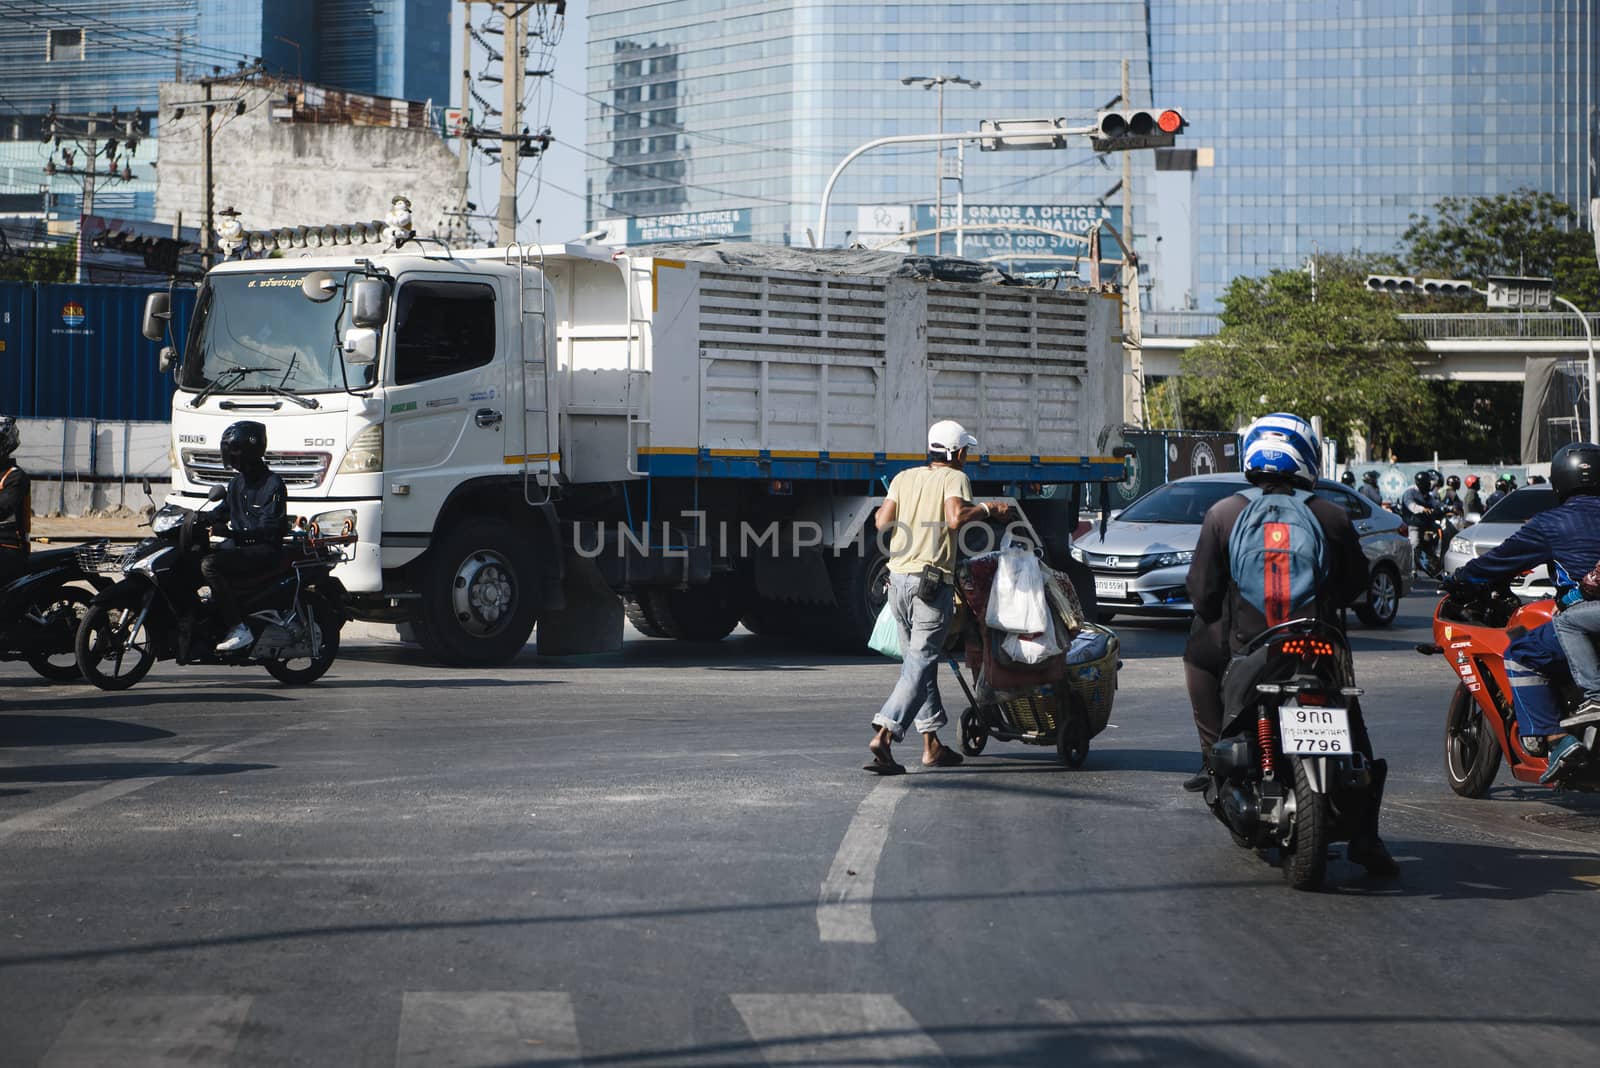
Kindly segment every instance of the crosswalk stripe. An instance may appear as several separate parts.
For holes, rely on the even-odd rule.
[[[80,1003],[57,1040],[40,1062],[40,1068],[97,1068],[113,1064],[121,1068],[174,1068],[225,1063],[231,1054],[250,1007],[252,998],[194,995],[90,998]]]
[[[938,1045],[923,1031],[908,1011],[892,996],[879,994],[738,994],[730,997],[751,1035],[761,1047],[768,1065],[826,1064],[832,1066],[880,1065],[941,1066],[947,1064]]]
[[[1160,1043],[1159,1059],[1170,1063],[1206,1061],[1223,1054],[1234,1065],[1281,1064],[1284,1048],[1245,1024],[1216,1025],[1205,1009],[1127,1002],[1115,1003],[1077,1002],[1043,999],[1038,1004],[1057,1022],[1084,1027],[1086,1038],[1091,1035],[1099,1039],[1095,1054],[1108,1060],[1148,1058],[1153,1043]]]
[[[521,992],[487,991],[483,992],[407,992],[403,994],[395,1068],[483,1068],[527,1064],[555,1064],[578,1065],[582,1063],[575,1014],[569,993],[530,991]]]
[[[872,900],[877,866],[887,841],[894,810],[905,795],[905,783],[892,778],[880,780],[862,801],[848,828],[820,890],[817,917],[820,941],[875,944],[877,937],[872,915]]]

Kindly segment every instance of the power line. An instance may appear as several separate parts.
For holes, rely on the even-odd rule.
[[[699,190],[735,199],[752,200],[785,206],[802,206],[802,202],[776,199],[752,194],[740,193],[676,179],[664,178],[659,175],[647,175],[669,185]],[[573,142],[561,142],[581,154],[611,166],[631,170],[637,170],[661,164],[629,164],[611,160],[590,152]]]

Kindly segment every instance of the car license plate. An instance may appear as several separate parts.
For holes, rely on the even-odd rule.
[[[1128,580],[1123,578],[1104,577],[1096,575],[1095,580],[1095,592],[1098,597],[1104,597],[1127,598]]]
[[[1282,744],[1285,752],[1303,755],[1348,755],[1352,750],[1352,746],[1347,709],[1342,707],[1326,707],[1304,706],[1295,702],[1280,706],[1279,714]]]

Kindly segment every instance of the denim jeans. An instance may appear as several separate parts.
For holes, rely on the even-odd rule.
[[[1574,680],[1583,692],[1586,699],[1600,700],[1600,653],[1595,649],[1594,638],[1600,635],[1600,601],[1580,601],[1556,614],[1553,626]]]
[[[939,662],[953,613],[952,590],[948,583],[941,586],[935,602],[930,604],[917,597],[920,575],[889,572],[888,603],[900,626],[900,640],[903,657],[901,674],[894,689],[872,722],[874,726],[887,728],[898,742],[912,724],[922,734],[933,733],[948,723],[936,682]]]

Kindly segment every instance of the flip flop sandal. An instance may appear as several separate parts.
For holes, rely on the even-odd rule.
[[[907,770],[904,765],[892,761],[884,762],[874,760],[862,766],[864,771],[882,776],[891,776],[905,774]]]
[[[941,747],[938,756],[931,762],[926,761],[922,762],[925,767],[955,767],[964,763],[963,756],[948,747]]]

